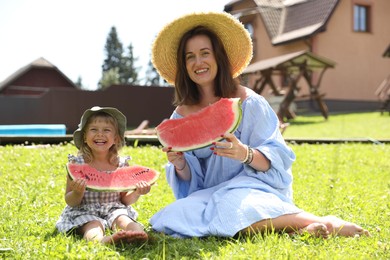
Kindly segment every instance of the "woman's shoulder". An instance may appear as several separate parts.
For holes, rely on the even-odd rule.
[[[253,90],[249,88],[244,86],[240,86],[239,97],[240,97],[242,102],[244,103],[244,102],[248,103],[259,102],[261,103],[265,101],[265,98],[257,93]]]
[[[188,106],[184,105],[181,105],[177,106],[173,113],[173,116],[177,117],[181,117],[185,116],[188,112]]]
[[[199,106],[195,105],[180,105],[178,106],[177,106],[174,112],[174,116],[177,118],[180,117],[184,117],[197,112],[202,109]]]

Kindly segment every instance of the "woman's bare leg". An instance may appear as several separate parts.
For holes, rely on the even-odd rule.
[[[363,229],[362,227],[354,223],[348,222],[339,218],[335,216],[327,216],[323,217],[325,223],[327,223],[329,231],[333,234],[336,235],[349,237],[365,235],[363,236],[371,236],[371,235],[368,230]]]
[[[366,235],[370,235],[368,231],[357,225],[340,219],[333,216],[319,217],[306,212],[301,212],[301,213],[285,215],[272,219],[263,220],[253,224],[249,227],[241,231],[242,233],[247,234],[259,232],[263,232],[267,230],[274,230],[278,232],[282,231],[290,233],[291,232],[299,232],[297,233],[307,232],[315,236],[320,237],[327,238],[329,234],[344,236]]]

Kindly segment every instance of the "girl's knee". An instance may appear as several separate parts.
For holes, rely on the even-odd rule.
[[[88,222],[84,224],[84,225],[79,228],[80,232],[84,233],[89,230],[95,229],[96,230],[100,229],[100,230],[104,231],[104,228],[101,222],[97,220],[93,220],[93,221]]]
[[[124,215],[119,215],[115,220],[112,225],[112,229],[114,230],[143,230],[142,225],[139,223],[135,221],[128,216]],[[138,225],[139,226],[141,226],[141,229],[139,229]]]
[[[85,224],[80,228],[80,232],[86,240],[96,240],[100,241],[103,237],[104,235],[104,228],[100,222],[101,221],[92,221]]]

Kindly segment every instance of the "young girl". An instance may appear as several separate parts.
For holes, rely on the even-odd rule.
[[[98,241],[105,244],[123,242],[145,241],[149,238],[142,225],[135,220],[138,214],[130,205],[136,202],[141,195],[147,194],[150,190],[150,185],[146,182],[139,182],[135,191],[131,192],[97,192],[86,190],[86,181],[83,179],[76,179],[72,181],[68,176],[66,185],[65,200],[67,205],[56,224],[57,229],[61,232],[67,232],[74,231],[84,237],[84,239]],[[118,152],[124,144],[124,133],[126,129],[126,118],[119,110],[109,107],[95,107],[86,110],[82,116],[79,128],[75,131],[73,136],[75,144],[79,151],[77,156],[69,155],[68,160],[73,163],[86,163],[90,166],[98,170],[108,174],[119,167],[127,166],[130,157],[119,157]],[[112,230],[114,234],[106,235],[106,229]]]

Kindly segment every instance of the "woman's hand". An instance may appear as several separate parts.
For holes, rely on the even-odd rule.
[[[167,153],[167,157],[168,161],[172,163],[174,165],[175,169],[184,169],[185,165],[186,167],[186,161],[183,152],[179,152],[171,151],[172,148],[170,147],[164,147],[162,150],[162,151]]]
[[[247,155],[248,149],[246,145],[242,143],[241,142],[234,134],[228,133],[221,136],[226,140],[223,143],[222,141],[213,143],[214,147],[209,148],[213,150],[214,154],[221,156],[227,157],[241,161],[244,161]]]
[[[185,157],[183,152],[177,152],[170,150],[173,148],[169,147],[163,147],[162,151],[167,153],[167,157],[169,162],[174,165],[175,169],[177,175],[181,180],[188,181],[191,179],[191,173],[186,161]]]
[[[270,160],[262,154],[262,153],[255,149],[251,148],[248,149],[248,146],[244,144],[238,139],[237,139],[235,135],[229,133],[221,136],[226,140],[223,142],[215,142],[214,145],[216,146],[209,148],[217,155],[227,157],[238,160],[251,166],[254,170],[265,172],[269,170],[271,166]],[[249,153],[249,149],[251,149],[252,158]],[[245,161],[250,157],[249,163]]]

